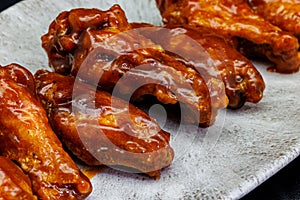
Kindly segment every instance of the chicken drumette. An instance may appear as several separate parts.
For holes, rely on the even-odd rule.
[[[173,151],[169,144],[170,135],[159,127],[154,119],[151,119],[146,113],[130,104],[116,97],[112,97],[109,93],[99,90],[92,86],[75,79],[74,77],[69,77],[58,74],[45,71],[39,71],[35,74],[35,78],[37,85],[37,93],[47,111],[52,127],[69,149],[82,160],[89,165],[99,165],[118,166],[130,168],[149,175],[158,178],[160,174],[160,170],[170,165],[173,159]]]
[[[48,123],[48,119],[45,111],[34,95],[34,81],[33,77],[29,71],[18,65],[15,64],[0,68],[0,111],[1,115],[0,120],[0,154],[18,163],[23,170],[29,177],[32,183],[33,191],[40,199],[83,199],[91,193],[92,186],[88,178],[83,175],[71,158],[64,150],[60,142]]]
[[[247,56],[263,55],[276,64],[274,70],[283,73],[290,73],[298,71],[300,62],[298,51],[299,45],[296,37],[289,33],[283,31],[278,27],[273,25],[258,15],[251,9],[246,0],[213,0],[209,1],[203,0],[156,0],[158,6],[161,12],[164,23],[171,24],[187,24],[195,26],[199,28],[204,27],[211,29],[213,31],[226,36],[227,37],[235,37],[239,39],[239,43],[238,48]]]

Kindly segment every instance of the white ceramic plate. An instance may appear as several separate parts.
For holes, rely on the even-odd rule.
[[[300,92],[299,88],[300,78],[300,73],[289,75],[270,73],[266,71],[266,64],[255,63],[263,75],[267,86],[263,100],[258,105],[248,104],[238,111],[222,111],[215,126],[208,129],[203,129],[191,132],[191,127],[181,127],[176,131],[172,133],[172,146],[174,147],[176,156],[172,165],[162,172],[161,179],[156,181],[150,179],[143,175],[129,174],[111,169],[107,169],[92,178],[94,189],[89,199],[190,199],[194,198],[203,199],[238,199],[249,192],[299,155],[300,151],[300,125],[299,121],[300,111]],[[6,65],[14,61],[27,67],[33,72],[41,68],[47,69],[47,57],[41,46],[40,36],[46,33],[50,22],[62,11],[77,7],[94,7],[102,9],[107,9],[115,3],[119,3],[126,12],[129,21],[140,21],[161,24],[161,18],[153,0],[67,0],[26,0],[6,10],[0,14],[0,65]]]

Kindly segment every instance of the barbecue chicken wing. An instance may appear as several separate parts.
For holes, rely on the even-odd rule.
[[[89,182],[88,178],[83,175],[69,156],[63,149],[60,142],[48,123],[47,115],[42,106],[36,99],[33,93],[28,90],[32,87],[33,77],[29,71],[17,65],[11,65],[9,66],[0,68],[0,139],[1,143],[0,148],[0,154],[8,158],[17,162],[28,176],[32,182],[33,192],[37,195],[39,199],[83,199],[89,195],[92,189],[91,183]]]
[[[110,166],[123,166],[145,173],[156,178],[160,176],[160,170],[170,165],[173,158],[173,151],[169,144],[170,134],[160,129],[155,120],[150,118],[147,114],[130,104],[124,101],[112,96],[108,93],[103,91],[97,90],[92,86],[79,81],[75,81],[75,78],[61,75],[44,71],[38,71],[35,76],[37,87],[37,93],[48,113],[50,121],[55,132],[59,134],[62,140],[71,151],[87,164],[92,165],[97,165],[104,164]]]
[[[16,164],[7,158],[2,156],[0,156],[0,199],[11,200],[37,200],[37,197],[33,194],[30,180]]]
[[[131,101],[137,101],[143,98],[147,94],[153,95],[161,102],[165,104],[174,104],[178,102],[183,102],[198,119],[190,119],[186,121],[196,122],[203,126],[207,126],[213,123],[218,109],[226,107],[228,102],[222,81],[217,78],[212,76],[205,79],[192,67],[188,67],[171,56],[165,53],[163,49],[131,28],[127,21],[125,14],[119,6],[115,5],[110,10],[106,11],[83,9],[77,9],[62,13],[57,18],[49,27],[49,32],[42,37],[42,43],[44,48],[48,54],[50,64],[56,72],[63,74],[70,74],[77,76],[91,84],[99,85],[105,91],[118,93],[124,96],[132,95]]]
[[[183,25],[168,25],[164,27],[156,27],[149,24],[141,23],[131,23],[132,27],[136,28],[143,35],[160,45],[169,52],[178,52],[188,60],[182,62],[196,62],[199,64],[194,64],[197,70],[202,74],[211,72],[210,76],[217,71],[221,76],[226,88],[226,93],[229,99],[229,108],[240,108],[246,101],[248,102],[257,103],[262,99],[265,86],[262,76],[260,74],[249,60],[243,56],[223,38],[206,29],[197,29]],[[199,45],[205,49],[213,61],[214,66],[205,64],[200,65],[202,59],[198,51],[195,51],[195,46],[190,44],[191,40],[199,43]]]
[[[156,0],[158,6],[161,12],[165,24],[187,24],[200,27],[207,27],[218,33],[226,36],[239,38],[239,48],[246,56],[263,55],[276,64],[274,70],[283,73],[290,73],[298,71],[300,62],[298,51],[299,45],[296,37],[289,33],[283,31],[279,28],[273,25],[258,15],[251,9],[246,0],[213,0],[209,1],[201,0]]]
[[[71,72],[73,56],[71,52],[80,47],[77,43],[82,34],[86,32],[87,29],[101,29],[106,27],[110,29],[112,32],[117,31],[117,32],[129,30],[130,28],[128,24],[127,19],[124,12],[118,5],[113,5],[110,9],[106,11],[102,11],[97,9],[74,9],[70,11],[66,11],[59,14],[54,21],[50,24],[49,28],[49,32],[42,37],[42,45],[48,54],[49,62],[50,67],[54,69],[58,73],[66,75]],[[107,37],[111,34],[108,32]]]
[[[299,39],[300,35],[300,1],[298,0],[248,0],[250,6],[256,13],[264,18],[273,24],[279,27],[283,30],[295,34]]]

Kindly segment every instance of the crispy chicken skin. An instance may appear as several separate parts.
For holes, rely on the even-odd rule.
[[[196,118],[186,120],[198,123],[202,126],[208,126],[213,123],[218,109],[226,107],[228,102],[222,81],[215,78],[211,82],[212,85],[207,86],[206,82],[199,72],[165,53],[163,49],[131,28],[122,9],[116,5],[107,11],[103,11],[92,9],[77,9],[62,13],[56,19],[49,27],[49,32],[42,37],[42,43],[44,48],[48,54],[50,64],[58,74],[71,74],[79,77],[89,83],[97,85],[109,92],[114,92],[123,95],[132,95],[130,100],[135,101],[141,100],[146,94],[154,95],[162,104],[174,104],[178,102],[183,102],[192,112]],[[65,61],[60,62],[60,58]]]
[[[264,18],[273,24],[281,28],[282,30],[290,32],[294,34],[299,37],[300,35],[300,1],[298,0],[248,0],[250,6],[255,12],[256,13]]]
[[[80,171],[68,154],[64,151],[60,142],[48,123],[47,115],[41,104],[37,100],[35,96],[29,90],[34,79],[29,71],[17,65],[11,65],[9,66],[0,68],[0,112],[2,117],[0,117],[0,139],[1,143],[0,150],[1,155],[17,162],[25,173],[27,174],[32,182],[33,192],[37,195],[39,199],[83,199],[91,193],[92,187],[90,181]],[[13,68],[15,73],[10,73]]]
[[[73,77],[60,75],[53,72],[39,71],[35,74],[35,78],[37,85],[37,93],[47,111],[52,127],[69,149],[82,160],[89,165],[99,165],[104,164],[110,166],[118,166],[127,167],[147,174],[156,178],[159,177],[161,169],[169,166],[173,159],[174,154],[172,149],[169,144],[170,135],[159,127],[154,119],[152,119],[145,113],[131,104],[112,96],[108,93],[100,90],[96,90],[93,86],[89,85],[77,80]]]
[[[31,188],[31,184],[30,180],[16,164],[7,158],[2,156],[0,156],[0,199],[11,200],[37,200],[37,198],[33,193]]]
[[[292,73],[298,71],[300,62],[298,51],[299,45],[296,37],[289,33],[283,31],[279,28],[273,25],[258,15],[251,9],[246,0],[213,0],[209,1],[201,0],[156,0],[158,6],[162,15],[164,23],[169,24],[187,24],[200,27],[207,27],[220,34],[222,34],[228,37],[236,37],[240,39],[239,47],[241,52],[248,56],[261,55],[265,56],[275,64],[274,70],[283,73]]]
[[[184,62],[196,62],[199,64],[193,64],[202,75],[206,72],[211,76],[217,71],[221,76],[226,88],[226,93],[229,99],[228,107],[236,109],[242,107],[245,102],[257,103],[262,99],[265,86],[262,76],[260,74],[250,61],[242,55],[223,38],[204,28],[199,29],[184,25],[167,25],[163,27],[156,27],[152,25],[143,23],[131,23],[132,27],[137,29],[140,33],[160,45],[169,52],[178,52],[188,60]],[[192,50],[194,51],[188,50],[193,47],[190,43],[189,45],[190,40],[198,42],[200,46],[205,49],[213,61],[213,65],[201,64],[201,56],[198,51]],[[196,59],[199,55],[200,59]]]

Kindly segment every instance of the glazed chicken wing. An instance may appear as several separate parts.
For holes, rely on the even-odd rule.
[[[159,127],[156,122],[145,113],[132,105],[124,101],[112,96],[108,93],[103,91],[97,90],[93,86],[77,81],[73,77],[69,77],[45,71],[38,71],[35,76],[37,87],[37,93],[48,113],[53,128],[60,136],[62,140],[71,151],[87,164],[92,165],[97,165],[104,164],[110,166],[118,166],[127,167],[149,175],[158,178],[160,174],[160,170],[170,165],[173,159],[173,151],[169,144],[170,135]]]
[[[211,82],[213,86],[208,88],[205,81],[195,69],[186,66],[167,54],[163,54],[155,50],[149,49],[147,50],[139,50],[121,55],[108,66],[102,62],[95,62],[97,54],[97,50],[90,54],[91,59],[87,60],[86,65],[80,67],[81,73],[77,75],[90,83],[97,84],[102,88],[117,95],[119,95],[123,98],[130,98],[132,102],[139,101],[147,95],[154,95],[162,104],[175,104],[179,102],[184,104],[190,112],[189,115],[183,115],[184,120],[190,122],[199,124],[205,127],[210,125],[214,122],[218,109],[227,107],[227,99],[225,95],[223,83],[217,79]],[[101,74],[100,80],[94,74]],[[215,92],[209,90],[211,87]]]
[[[158,100],[164,104],[174,104],[178,102],[183,102],[196,117],[196,121],[193,119],[187,121],[196,122],[203,126],[207,126],[213,123],[215,117],[218,109],[226,107],[228,102],[222,81],[212,76],[207,81],[192,67],[188,67],[171,56],[165,53],[159,45],[154,44],[151,40],[147,39],[131,28],[122,9],[116,5],[107,11],[84,9],[77,9],[62,13],[57,18],[49,27],[49,32],[42,37],[43,46],[48,54],[50,65],[54,68],[56,72],[63,74],[71,74],[79,77],[89,83],[100,86],[103,90],[120,94],[123,96],[130,95],[131,101],[137,101],[143,98],[147,94],[155,96]]]
[[[17,65],[10,65],[9,67],[0,67],[0,139],[1,143],[0,148],[0,154],[8,158],[17,162],[28,176],[32,182],[33,192],[37,195],[39,199],[83,199],[91,193],[92,187],[90,181],[80,171],[68,154],[64,151],[60,142],[48,123],[47,115],[42,106],[37,100],[33,93],[28,90],[32,87],[33,78],[29,71]]]
[[[83,33],[88,29],[101,29],[105,27],[109,27],[112,32],[117,31],[117,32],[129,30],[130,28],[128,24],[127,19],[124,12],[118,5],[115,5],[106,11],[102,11],[97,9],[74,9],[70,11],[66,11],[59,14],[54,21],[50,24],[49,28],[49,32],[42,37],[42,45],[48,54],[49,62],[50,67],[54,69],[58,73],[66,75],[71,72],[73,56],[71,52],[78,48],[77,42],[81,35]],[[111,35],[109,32],[107,36]]]
[[[37,197],[33,194],[30,180],[16,164],[7,158],[2,156],[0,156],[0,199],[11,200],[37,200]]]
[[[290,73],[298,71],[300,62],[298,51],[299,45],[296,37],[289,33],[283,31],[279,28],[273,25],[255,13],[249,6],[246,0],[213,0],[209,1],[203,0],[156,0],[158,6],[161,12],[164,22],[168,24],[187,24],[199,27],[207,27],[218,33],[231,37],[237,37],[240,41],[239,47],[241,51],[248,56],[254,56],[254,54],[267,56],[266,57],[270,60],[275,63],[275,70],[282,73]]]
[[[131,23],[132,27],[136,28],[142,34],[156,43],[160,45],[169,52],[178,52],[187,60],[182,62],[196,62],[199,64],[194,64],[197,70],[201,72],[201,74],[208,73],[216,73],[216,69],[221,76],[226,88],[226,93],[229,99],[229,107],[237,109],[244,105],[245,102],[257,103],[262,99],[265,86],[262,76],[260,74],[249,60],[240,54],[240,53],[221,37],[204,28],[198,29],[182,25],[168,25],[164,27],[156,27],[149,24],[141,23]],[[208,65],[202,62],[201,56],[195,49],[195,45],[189,43],[193,41],[198,42],[200,46],[205,49],[213,61],[213,65]],[[194,48],[192,51],[188,49]]]
[[[248,0],[249,4],[251,7],[256,13],[264,18],[273,24],[279,27],[283,30],[295,34],[299,39],[300,35],[300,1],[298,0]]]

